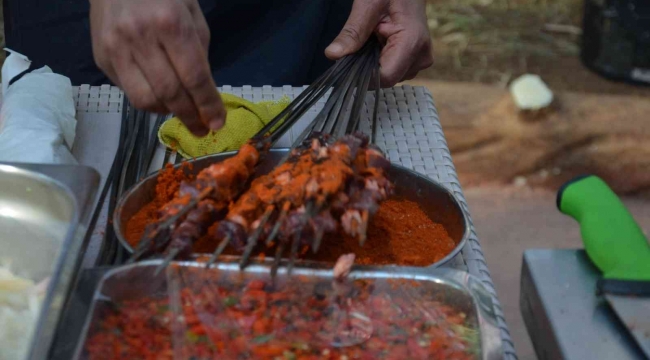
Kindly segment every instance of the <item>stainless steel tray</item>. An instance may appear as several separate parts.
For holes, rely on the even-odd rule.
[[[466,313],[468,317],[475,317],[480,341],[480,358],[486,360],[503,359],[501,336],[493,306],[492,298],[478,279],[465,272],[445,268],[431,269],[400,267],[356,266],[349,276],[353,279],[408,279],[426,283],[434,288],[437,299]],[[104,311],[114,302],[137,299],[146,296],[159,295],[166,296],[168,289],[168,275],[163,271],[155,277],[154,273],[161,260],[152,260],[131,265],[119,267],[109,271],[102,277],[96,289],[75,354],[74,359],[86,359],[84,345],[92,323],[96,322]],[[322,264],[315,263],[299,262],[294,270],[294,275],[323,279],[331,279],[333,271]],[[242,273],[244,277],[259,278],[259,276],[269,276],[270,261],[256,261]],[[240,273],[239,266],[234,257],[230,261],[217,263],[215,267],[221,272]],[[180,267],[199,267],[205,264],[194,262],[178,262]],[[277,278],[287,280],[286,269],[281,268]]]
[[[456,198],[445,188],[437,182],[401,166],[392,164],[388,176],[395,184],[395,197],[417,202],[432,221],[443,225],[456,245],[452,252],[442,259],[430,265],[430,267],[438,267],[444,265],[460,253],[470,235],[469,226],[466,216]],[[127,221],[155,197],[155,188],[157,181],[157,174],[153,174],[143,180],[127,192],[120,200],[113,215],[113,222],[117,237],[124,247],[130,251],[132,250],[124,235]],[[263,175],[271,171],[284,157],[289,149],[272,149],[264,159],[257,171],[255,176]],[[193,167],[192,172],[197,173],[210,165],[224,160],[234,155],[235,151],[203,157],[192,161]]]
[[[100,177],[92,168],[76,166],[35,165],[0,163],[0,227],[2,233],[0,237],[0,259],[10,262],[12,270],[19,275],[38,281],[51,277],[33,339],[29,359],[43,359],[47,357],[64,307],[79,268],[84,248],[84,238],[89,217],[85,215],[92,202]]]

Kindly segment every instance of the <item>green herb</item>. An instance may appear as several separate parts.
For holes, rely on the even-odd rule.
[[[198,338],[197,342],[200,343],[211,343],[206,335],[200,335]]]
[[[301,342],[297,342],[292,344],[292,348],[305,351],[309,350],[309,346],[307,343]]]
[[[225,298],[223,302],[224,306],[229,307],[233,306],[239,303],[239,301],[236,297],[232,296],[228,296],[230,297]]]
[[[188,341],[194,344],[198,343],[200,337],[196,334],[191,331],[187,330],[189,331],[186,331],[186,337]]]
[[[252,339],[252,342],[257,345],[263,344],[268,342],[274,338],[274,335],[272,334],[266,334],[268,335],[264,335],[258,336]]]
[[[292,352],[287,350],[288,351],[284,351],[283,355],[285,360],[294,360],[296,359],[296,355]]]
[[[162,315],[168,312],[169,310],[169,305],[159,305],[157,308],[157,310],[158,314]]]
[[[478,330],[474,329],[461,325],[452,325],[452,330],[463,340],[467,343],[469,348],[467,353],[471,353],[478,357],[481,351],[479,335]]]

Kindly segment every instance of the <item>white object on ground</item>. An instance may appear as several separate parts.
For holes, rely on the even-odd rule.
[[[510,86],[510,92],[518,108],[522,110],[539,110],[550,106],[553,100],[553,93],[538,75],[526,74],[519,77],[512,82]]]
[[[14,77],[29,68],[29,60],[21,54],[11,52],[2,68],[3,84],[3,100],[0,112],[0,161],[13,162],[51,164],[78,164],[70,150],[73,146],[76,128],[75,107],[70,79],[55,73],[47,66],[29,72],[10,86],[7,85]]]

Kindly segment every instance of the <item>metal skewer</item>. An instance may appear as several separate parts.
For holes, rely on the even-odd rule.
[[[206,269],[210,268],[218,258],[223,252],[229,243],[231,239],[230,234],[228,233],[221,242],[216,249],[209,260],[208,261],[206,265]]]
[[[254,249],[266,223],[270,217],[274,210],[274,207],[271,205],[267,207],[260,221],[258,227],[254,231],[249,238],[244,252],[241,259],[240,264],[240,268],[244,269],[248,263],[248,261]]]
[[[169,253],[164,259],[163,263],[159,266],[157,268],[154,273],[154,277],[157,277],[160,272],[165,269],[178,254],[182,250],[179,248],[173,248]]]
[[[286,217],[290,204],[289,202],[286,202],[283,206],[279,216],[268,238],[267,237],[266,246],[270,246],[276,237],[279,232],[280,228]]]

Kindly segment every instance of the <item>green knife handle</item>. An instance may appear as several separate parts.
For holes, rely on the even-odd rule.
[[[570,181],[563,186],[558,193],[557,200],[557,206],[561,212],[575,219],[579,224],[586,251],[592,261],[602,272],[605,279],[610,279],[636,281],[650,281],[650,245],[642,230],[619,198],[602,179],[596,176],[583,176]]]

